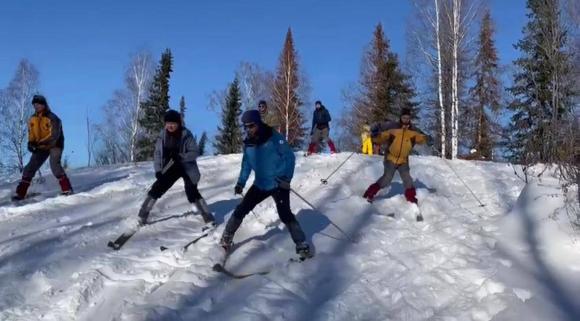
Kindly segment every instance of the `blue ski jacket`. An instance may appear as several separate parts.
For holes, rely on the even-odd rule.
[[[255,177],[253,185],[264,191],[268,191],[278,187],[278,180],[290,182],[294,174],[295,160],[295,156],[288,143],[282,135],[265,124],[261,124],[259,130],[257,139],[249,139],[244,140],[244,148],[240,174],[237,184],[244,187],[252,171],[254,171]]]

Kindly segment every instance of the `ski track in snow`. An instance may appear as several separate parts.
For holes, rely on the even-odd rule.
[[[317,252],[315,258],[302,263],[289,263],[294,247],[270,199],[259,205],[246,218],[235,239],[237,246],[226,266],[238,273],[272,270],[268,275],[233,280],[210,269],[223,255],[217,244],[223,228],[223,223],[184,253],[178,248],[201,234],[202,218],[192,213],[180,180],[155,206],[149,219],[154,223],[143,228],[119,251],[113,251],[105,245],[135,223],[137,211],[154,176],[151,163],[74,170],[69,175],[78,194],[67,197],[58,196],[54,177],[31,189],[42,192],[39,202],[15,206],[11,204],[0,207],[0,320],[237,320],[477,320],[573,320],[579,311],[578,300],[560,298],[554,293],[580,294],[580,264],[578,243],[570,241],[566,267],[534,265],[535,252],[506,235],[505,218],[515,205],[523,185],[507,164],[444,160],[433,157],[412,157],[410,164],[425,222],[416,223],[414,211],[404,198],[402,184],[397,175],[390,189],[381,191],[372,205],[360,197],[368,185],[382,175],[382,158],[356,155],[324,185],[319,184],[348,154],[298,157],[292,187],[318,208],[318,213],[293,195],[292,208]],[[199,159],[202,178],[199,187],[220,224],[226,220],[241,199],[232,193],[240,166],[240,155],[217,156]],[[16,185],[12,183],[0,185],[1,200],[7,199]],[[481,206],[452,171],[459,174],[486,206]],[[328,220],[340,226],[359,243],[351,244]],[[559,281],[562,287],[548,286],[546,281]],[[162,252],[160,244],[171,248]],[[555,275],[545,276],[553,268]],[[395,219],[385,215],[395,212]]]

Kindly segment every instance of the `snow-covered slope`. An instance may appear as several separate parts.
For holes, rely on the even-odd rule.
[[[302,263],[288,263],[294,248],[287,232],[279,221],[272,200],[263,202],[246,218],[235,239],[239,246],[227,263],[230,268],[238,273],[271,270],[267,275],[234,280],[210,269],[222,254],[216,244],[223,228],[223,223],[208,237],[201,240],[184,253],[176,249],[201,233],[202,219],[187,212],[191,210],[179,181],[156,205],[150,218],[154,223],[143,228],[118,252],[105,246],[134,222],[139,206],[154,178],[151,163],[77,170],[69,173],[77,194],[67,197],[60,197],[53,177],[32,189],[43,193],[34,202],[17,207],[7,202],[16,182],[0,186],[0,320],[320,320],[580,320],[580,234],[571,227],[557,181],[548,179],[527,187],[520,197],[523,184],[507,164],[443,160],[433,157],[413,157],[411,162],[424,222],[418,224],[402,194],[402,184],[397,176],[390,190],[383,190],[374,204],[369,204],[359,196],[382,172],[381,158],[356,155],[324,185],[319,182],[349,155],[298,157],[293,188],[317,207],[317,212],[292,195],[292,207],[316,250],[316,258]],[[232,193],[239,170],[240,155],[201,158],[199,162],[202,174],[200,190],[221,224],[226,220],[241,199]],[[351,244],[332,224],[338,225],[359,242]],[[485,206],[481,205],[454,174],[455,170]],[[160,244],[172,249],[161,252]],[[394,220],[385,215],[395,212]]]

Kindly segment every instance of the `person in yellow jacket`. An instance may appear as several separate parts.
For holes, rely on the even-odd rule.
[[[45,97],[40,95],[34,95],[32,101],[35,112],[30,118],[28,124],[28,149],[32,154],[28,163],[23,170],[22,178],[16,189],[16,195],[13,196],[13,200],[21,200],[25,198],[32,179],[38,170],[49,157],[50,159],[50,167],[53,174],[58,180],[62,190],[62,194],[67,195],[72,194],[73,190],[69,180],[61,164],[61,159],[64,146],[64,138],[61,121],[50,109]]]
[[[281,129],[281,125],[279,117],[277,116],[277,112],[274,110],[269,110],[268,107],[267,102],[264,100],[260,100],[258,104],[258,110],[260,114],[262,121],[269,126],[273,128],[280,133]]]
[[[371,138],[371,129],[369,124],[367,123],[366,122],[364,126],[363,124],[363,129],[361,134],[362,148],[362,153],[364,154],[373,155],[373,144]]]
[[[407,200],[412,203],[417,203],[416,195],[416,191],[413,184],[413,180],[410,174],[409,157],[412,149],[415,144],[423,144],[427,141],[426,136],[422,134],[413,127],[411,123],[411,114],[409,109],[403,109],[400,118],[398,128],[389,129],[381,132],[376,136],[372,137],[373,143],[388,145],[385,152],[384,169],[384,174],[374,183],[370,185],[363,196],[371,203],[379,190],[389,185],[396,171],[398,171],[403,183],[405,190],[405,196]]]

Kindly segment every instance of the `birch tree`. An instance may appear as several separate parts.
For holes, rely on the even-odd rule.
[[[274,76],[272,72],[266,70],[254,63],[246,62],[241,62],[236,72],[236,77],[239,81],[240,89],[242,97],[242,106],[243,110],[256,109],[258,101],[263,100],[261,99],[269,100],[272,95],[272,88],[274,81]]]
[[[28,120],[34,112],[31,102],[32,96],[38,92],[39,82],[39,74],[35,66],[25,59],[19,62],[15,73],[7,88],[2,93],[2,99],[0,99],[0,103],[2,103],[2,119],[3,123],[0,129],[0,134],[3,138],[2,147],[6,165],[10,168],[15,168],[21,173],[24,167],[24,158],[27,152],[26,144],[27,142],[27,128]]]
[[[437,95],[435,113],[438,127],[436,136],[442,156],[453,158],[457,157],[459,145],[459,117],[464,110],[460,107],[465,105],[465,88],[466,80],[470,73],[471,63],[470,55],[474,40],[474,22],[481,9],[481,4],[479,0],[415,0],[414,5],[416,13],[414,21],[410,25],[411,46],[420,52],[423,59],[423,63],[434,77],[426,77],[429,82],[434,78]],[[424,81],[425,77],[416,75],[416,82]],[[427,84],[424,90],[429,91]]]
[[[127,127],[130,128],[129,137],[129,162],[135,162],[137,153],[137,140],[141,130],[139,120],[140,115],[143,102],[148,98],[148,89],[151,85],[152,78],[154,69],[154,65],[152,55],[149,51],[140,51],[132,56],[130,65],[128,66],[125,77],[128,90],[131,96],[131,102],[127,107],[126,113],[130,122]]]

